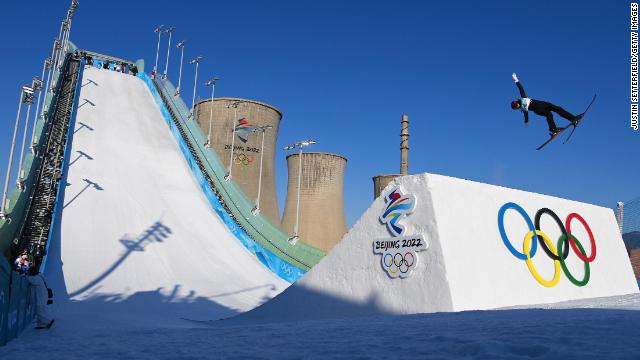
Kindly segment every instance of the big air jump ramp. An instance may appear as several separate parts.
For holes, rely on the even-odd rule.
[[[397,178],[371,206],[355,225],[321,262],[309,271],[305,276],[274,299],[254,310],[236,317],[236,321],[274,321],[382,314],[401,314],[492,309],[503,307],[540,304],[579,299],[637,293],[638,289],[612,210],[588,204],[537,194],[438,175],[421,174]],[[535,239],[533,229],[542,239],[542,243]],[[557,256],[559,243],[563,249],[561,256]]]
[[[56,328],[81,328],[115,323],[116,327],[170,326],[188,323],[182,319],[220,319],[254,308],[277,294],[289,285],[266,267],[239,242],[211,207],[195,179],[145,82],[133,76],[88,66],[84,71],[76,116],[72,123],[73,135],[68,146],[63,181],[65,185],[60,203],[61,213],[54,227],[54,234],[47,258],[45,273],[50,287],[55,291]]]

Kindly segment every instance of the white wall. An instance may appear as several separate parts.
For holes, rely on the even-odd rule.
[[[448,272],[447,277],[451,290],[455,310],[484,309],[506,306],[544,303],[575,299],[633,293],[638,291],[625,248],[611,209],[549,196],[437,175],[427,175],[427,180],[435,206],[435,213]],[[590,264],[591,276],[587,285],[579,287],[571,283],[562,271],[557,286],[550,288],[544,287],[535,280],[524,262],[511,254],[503,242],[498,229],[498,211],[506,202],[514,202],[522,206],[533,222],[537,209],[548,208],[554,211],[563,223],[569,213],[577,212],[587,221],[595,237],[597,252],[596,258]],[[508,210],[505,215],[505,225],[506,231],[515,249],[522,252],[523,239],[528,230],[525,220],[514,210]],[[538,244],[538,251],[533,257],[533,263],[544,279],[553,279],[554,267],[553,262]],[[541,228],[550,238],[555,246],[561,231],[550,216],[542,215]],[[568,268],[578,280],[583,278],[584,264],[571,250],[567,259]],[[588,235],[580,223],[573,219],[571,229],[585,249],[591,255],[591,247]]]

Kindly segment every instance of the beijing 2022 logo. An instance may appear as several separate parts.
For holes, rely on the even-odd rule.
[[[590,264],[596,258],[596,242],[591,229],[585,219],[577,213],[571,213],[566,218],[564,224],[555,212],[547,208],[539,209],[535,215],[535,224],[522,207],[515,203],[509,202],[501,207],[498,213],[498,226],[503,243],[511,253],[517,258],[525,261],[528,268],[535,280],[545,287],[553,287],[560,281],[561,269],[572,284],[580,287],[584,286],[589,282],[590,274]],[[506,234],[504,223],[504,214],[509,209],[513,209],[519,213],[526,222],[529,230],[525,235],[523,240],[522,253],[515,249]],[[538,243],[554,264],[554,277],[549,280],[545,279],[538,273],[531,260],[536,253]],[[556,223],[561,232],[555,247],[549,236],[540,229],[540,218],[545,214],[551,216]],[[581,280],[576,279],[569,270],[565,262],[569,254],[569,247],[584,264],[584,274]],[[591,249],[591,254],[588,256],[580,241],[571,233],[571,224],[574,219],[581,223],[589,237]]]
[[[382,267],[391,278],[404,278],[409,277],[417,266],[419,258],[417,252],[427,249],[428,245],[422,235],[418,235],[404,236],[405,228],[400,222],[403,216],[405,217],[412,212],[416,205],[416,200],[413,195],[403,194],[399,187],[394,187],[385,198],[386,205],[382,213],[379,217],[379,221],[387,226],[388,231],[392,234],[392,238],[378,239],[373,241],[373,253],[382,255],[380,259]]]

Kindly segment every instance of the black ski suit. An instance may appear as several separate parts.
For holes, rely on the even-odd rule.
[[[554,121],[552,112],[554,112],[573,123],[577,121],[578,117],[577,117],[560,107],[548,102],[527,98],[526,94],[523,87],[519,81],[515,81],[521,97],[520,102],[521,104],[520,109],[524,113],[525,123],[528,123],[528,110],[533,111],[536,115],[545,116],[548,124],[549,130],[552,133],[556,131],[557,127]],[[528,107],[524,106],[527,101],[528,99]]]

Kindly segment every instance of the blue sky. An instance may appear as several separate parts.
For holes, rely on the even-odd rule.
[[[403,112],[410,116],[410,173],[432,172],[614,207],[616,202],[640,196],[638,154],[640,133],[629,128],[629,3],[625,1],[544,1],[532,3],[460,1],[435,4],[424,1],[233,1],[138,1],[133,4],[81,0],[73,25],[72,41],[83,48],[132,59],[144,58],[151,65],[155,59],[156,38],[153,29],[160,23],[177,26],[173,39],[188,38],[185,57],[202,54],[201,77],[221,76],[215,95],[256,99],[275,105],[284,113],[278,140],[279,147],[304,138],[314,138],[319,142],[312,150],[338,153],[349,158],[345,178],[345,208],[349,225],[355,222],[373,199],[372,175],[399,172],[399,119]],[[39,73],[70,1],[6,2],[0,15],[4,32],[4,55],[0,59],[4,79],[0,84],[0,177],[4,178],[20,85]],[[509,109],[509,102],[518,95],[510,76],[515,70],[531,98],[553,102],[579,114],[597,91],[598,99],[569,144],[556,141],[540,152],[534,149],[548,137],[545,120],[532,114],[530,127],[524,128],[522,115]],[[286,152],[276,158],[279,203],[282,209],[286,194]],[[178,53],[173,52],[169,77],[176,83]],[[183,87],[192,87],[192,68],[185,67]],[[209,93],[201,82],[198,93],[205,98]],[[556,115],[558,125],[567,123]]]

